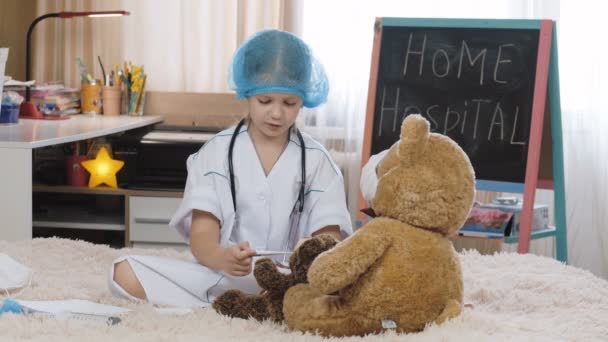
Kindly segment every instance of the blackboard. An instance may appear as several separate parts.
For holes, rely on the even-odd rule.
[[[371,155],[388,148],[399,139],[400,125],[404,117],[418,112],[430,121],[432,131],[447,135],[457,142],[469,156],[475,170],[477,179],[508,182],[524,183],[528,153],[540,30],[533,29],[447,27],[386,26],[382,28],[373,113],[373,124],[371,140]]]

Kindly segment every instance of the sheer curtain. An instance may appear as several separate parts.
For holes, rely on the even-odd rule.
[[[110,68],[112,64],[122,62],[122,51],[120,41],[123,33],[122,28],[124,18],[129,17],[95,18],[80,17],[71,19],[48,18],[37,24],[33,34],[32,47],[32,75],[38,82],[61,81],[68,87],[80,87],[80,76],[76,60],[80,58],[91,75],[96,78],[101,79],[102,75],[97,56],[100,56],[106,70]],[[93,11],[118,10],[123,8],[120,0],[95,1],[72,0],[55,1],[37,0],[36,5],[36,11],[38,16],[48,13],[66,11]]]
[[[568,1],[482,0],[438,0],[416,1],[410,0],[344,1],[300,0],[302,18],[296,29],[298,34],[310,44],[328,71],[331,87],[328,104],[319,109],[304,111],[305,124],[316,126],[311,130],[341,160],[347,184],[349,205],[352,214],[356,212],[361,150],[373,36],[373,24],[375,17],[408,17],[553,19],[558,22],[558,36],[566,181],[569,263],[608,279],[608,213],[605,209],[608,185],[608,162],[605,157],[608,153],[608,136],[604,135],[608,122],[606,109],[602,101],[608,93],[608,68],[604,62],[607,50],[602,33],[602,5],[590,0],[573,2]],[[553,204],[553,191],[537,191],[537,203]],[[546,254],[547,247],[552,252],[552,239],[543,239],[545,244],[540,246],[539,254]],[[336,134],[344,135],[346,146],[336,145],[331,137]]]
[[[125,58],[144,65],[150,71],[149,90],[203,92],[228,92],[227,71],[233,53],[243,40],[258,30],[272,28],[284,28],[285,24],[283,1],[277,0],[252,1],[238,0],[215,1],[211,0],[203,1],[191,0],[186,1],[138,0],[123,2],[125,9],[131,12],[131,18],[125,21],[122,43]]]
[[[228,64],[235,49],[244,39],[259,30],[269,28],[290,29],[293,13],[289,4],[284,0],[227,0],[223,1],[201,0],[166,1],[158,0],[114,0],[96,1],[74,0],[53,1],[37,0],[37,15],[51,12],[74,11],[128,10],[132,15],[118,18],[105,18],[47,19],[38,24],[35,31],[33,46],[33,77],[40,81],[63,80],[67,86],[78,87],[80,82],[76,58],[81,58],[91,75],[101,80],[101,72],[97,57],[101,57],[106,70],[127,60],[137,65],[144,65],[148,75],[146,90],[202,92],[229,92],[227,81]]]
[[[608,54],[608,47],[605,43],[605,23],[603,3],[589,0],[580,1],[562,1],[558,35],[563,124],[564,128],[564,143],[569,254],[571,263],[589,270],[608,279],[608,211],[606,207],[608,200],[608,139],[608,111],[605,104],[605,100],[608,93],[608,67],[605,62]]]

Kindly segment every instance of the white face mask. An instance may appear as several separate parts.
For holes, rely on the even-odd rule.
[[[16,261],[6,254],[0,253],[0,291],[8,291],[22,288],[28,285],[30,281],[32,272],[29,268]]]

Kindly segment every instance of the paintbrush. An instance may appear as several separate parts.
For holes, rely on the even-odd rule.
[[[107,85],[109,84],[106,84],[106,75],[105,70],[102,63],[100,56],[98,54],[98,59],[102,72],[103,79],[104,85],[108,86]]]

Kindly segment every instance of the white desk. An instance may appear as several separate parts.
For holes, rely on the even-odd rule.
[[[73,115],[69,120],[61,120],[57,121],[20,119],[17,125],[0,125],[0,240],[6,240],[11,241],[32,238],[32,151],[35,148],[94,138],[162,122],[161,116],[114,116],[92,115]]]

